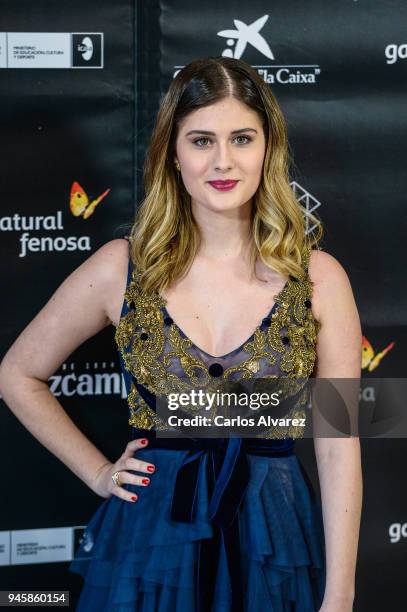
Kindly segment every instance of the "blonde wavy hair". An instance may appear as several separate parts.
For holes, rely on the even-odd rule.
[[[315,232],[306,235],[304,219],[305,210],[297,199],[290,185],[289,174],[290,155],[284,116],[270,88],[250,65],[242,60],[224,57],[210,57],[193,61],[178,72],[161,102],[145,160],[143,176],[145,192],[129,234],[131,258],[140,275],[140,284],[144,291],[160,291],[185,275],[192,263],[200,244],[200,232],[191,212],[191,199],[174,164],[177,133],[179,122],[193,111],[232,96],[258,113],[264,129],[266,147],[261,181],[252,201],[252,231],[249,252],[251,270],[255,271],[255,263],[257,256],[269,267],[285,277],[292,276],[302,279],[301,252],[307,241],[312,247],[317,246],[323,234],[322,224],[316,216],[307,213],[308,219],[316,228]]]

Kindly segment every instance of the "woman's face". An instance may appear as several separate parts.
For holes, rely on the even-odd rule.
[[[186,189],[191,196],[193,206],[201,206],[214,210],[229,210],[237,208],[249,202],[260,184],[265,153],[265,138],[261,122],[257,113],[244,104],[230,96],[212,105],[196,110],[184,118],[179,127],[176,143],[176,157],[180,163],[182,179]],[[233,187],[227,190],[216,188],[223,185],[218,181],[237,181]]]

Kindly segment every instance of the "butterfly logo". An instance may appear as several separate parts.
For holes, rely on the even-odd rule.
[[[366,369],[370,372],[377,368],[379,364],[385,355],[392,349],[396,342],[392,342],[386,347],[381,351],[376,354],[371,344],[365,336],[362,336],[362,369]]]
[[[110,188],[105,191],[97,198],[90,202],[87,194],[78,182],[74,181],[72,185],[70,193],[70,209],[72,214],[76,217],[81,216],[86,219],[92,215],[96,207],[106,196],[110,192]]]

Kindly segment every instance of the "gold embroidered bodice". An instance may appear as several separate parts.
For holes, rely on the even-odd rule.
[[[166,301],[156,292],[145,292],[141,289],[137,269],[132,269],[131,278],[124,295],[124,312],[115,331],[115,340],[125,368],[132,378],[131,389],[128,395],[130,414],[129,425],[141,429],[160,429],[160,422],[154,409],[141,396],[136,385],[143,385],[153,396],[165,396],[171,393],[187,392],[198,387],[213,391],[223,384],[245,381],[258,377],[264,380],[285,377],[294,380],[304,380],[312,375],[316,359],[316,344],[320,323],[314,318],[311,307],[312,287],[308,272],[308,267],[311,248],[307,243],[302,254],[303,279],[290,277],[283,288],[275,297],[275,302],[269,315],[265,317],[249,339],[239,347],[224,356],[216,357],[210,356],[193,344],[171,318],[165,308]],[[302,437],[304,427],[291,426],[279,431],[278,437]],[[300,405],[291,417],[304,416]]]

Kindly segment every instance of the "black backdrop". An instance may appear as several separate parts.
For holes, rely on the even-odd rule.
[[[406,124],[404,118],[407,61],[405,28],[407,5],[399,1],[290,2],[253,0],[247,7],[236,0],[195,4],[183,0],[134,2],[72,1],[68,4],[0,0],[0,109],[2,162],[0,166],[2,319],[0,334],[2,355],[67,275],[104,242],[124,234],[142,194],[141,176],[144,153],[161,96],[178,69],[199,56],[228,54],[238,56],[254,65],[270,84],[286,116],[295,166],[292,170],[293,187],[305,203],[316,208],[327,230],[323,247],[342,263],[349,275],[361,317],[365,344],[364,387],[375,377],[405,377],[407,298],[405,274],[407,256],[405,248]],[[3,501],[0,512],[0,576],[2,589],[69,589],[74,602],[82,580],[66,571],[84,525],[102,501],[41,446],[2,403],[0,417],[0,462],[2,469]],[[356,610],[404,609],[403,581],[406,564],[407,536],[407,497],[403,486],[406,444],[404,439],[362,439],[364,478],[364,506],[357,577]],[[124,391],[111,327],[83,344],[51,378],[50,386],[72,418],[110,459],[116,460],[129,436]],[[103,33],[103,68],[7,68],[11,53],[5,33]],[[111,189],[87,220],[70,212],[70,189],[76,181],[92,200]],[[246,48],[238,55],[236,34],[218,34],[252,24],[263,18],[257,29],[266,44],[259,49],[251,32]],[[297,441],[298,453],[317,484],[312,440]],[[33,217],[34,228],[24,230],[16,216]],[[374,357],[394,342],[375,369],[368,370]],[[43,546],[46,541],[60,545],[58,554]],[[21,542],[35,542],[22,556]]]

